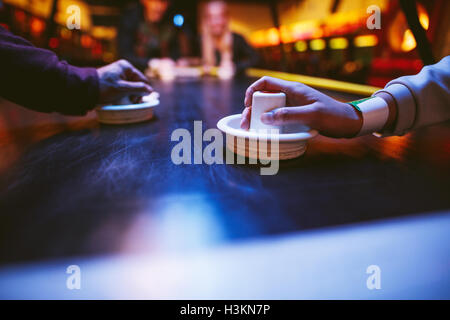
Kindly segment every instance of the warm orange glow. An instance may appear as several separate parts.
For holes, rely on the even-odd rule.
[[[45,23],[41,20],[37,18],[32,18],[30,23],[31,33],[34,35],[38,35],[42,33],[44,31],[45,27]]]
[[[81,38],[81,44],[84,48],[88,48],[92,47],[93,43],[93,39],[88,35],[82,35]]]
[[[399,159],[399,160],[403,159],[410,145],[411,134],[408,134],[403,136],[393,136],[387,137],[380,139],[380,143],[378,147],[380,152],[383,157],[390,158]]]
[[[353,10],[355,11],[338,12],[329,16],[324,22],[324,36],[341,35],[348,34],[366,24],[367,15],[358,10]]]
[[[91,28],[90,33],[94,38],[99,39],[115,39],[117,35],[117,31],[115,28],[109,27],[100,26],[96,26]]]
[[[270,45],[278,45],[280,42],[280,37],[279,32],[277,28],[272,28],[267,31],[267,44]]]
[[[250,38],[253,45],[259,47],[276,45],[280,43],[290,43],[303,40],[320,39],[326,36],[340,35],[347,34],[359,28],[364,25],[367,17],[365,12],[354,11],[334,13],[325,19],[314,19],[301,21],[287,25],[281,25],[279,31],[275,28],[259,30],[253,33]],[[347,47],[345,40],[338,40],[333,44],[340,48]],[[325,48],[322,44],[318,46]],[[322,43],[320,41],[315,43]]]
[[[281,38],[280,33],[284,32],[285,33],[284,37],[288,37],[286,29],[283,29],[283,31],[280,31],[276,28],[270,28],[272,29],[261,30],[254,32],[251,36],[251,41],[254,46],[257,47],[272,46],[280,44]]]
[[[412,50],[417,46],[416,41],[412,32],[409,28],[404,32],[403,37],[403,39],[401,45],[401,50],[405,52],[408,52]],[[425,30],[428,30],[429,26],[429,19],[428,15],[425,10],[421,7],[419,7],[419,19],[420,23]]]
[[[407,29],[404,34],[403,37],[403,39],[401,45],[401,50],[405,52],[407,52],[413,50],[416,46],[416,42],[414,37],[410,29]]]
[[[264,46],[265,44],[265,30],[260,30],[253,33],[250,38],[253,45],[256,47]]]
[[[428,30],[429,26],[429,19],[428,14],[424,11],[419,14],[419,20],[422,26],[425,30]]]
[[[294,42],[294,34],[290,26],[281,26],[280,29],[281,42],[286,43]]]
[[[292,31],[292,35],[293,41],[298,40],[303,40],[322,37],[323,33],[320,27],[320,22],[317,20],[311,20],[307,21],[303,21],[293,24],[291,29]]]
[[[66,40],[70,39],[72,35],[72,31],[68,30],[70,29],[62,28],[60,32],[61,38],[66,39]]]

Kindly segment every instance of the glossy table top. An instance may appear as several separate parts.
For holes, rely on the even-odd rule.
[[[263,239],[307,230],[450,209],[450,125],[442,124],[422,129],[402,137],[378,138],[370,136],[347,140],[318,137],[310,141],[305,155],[297,159],[282,162],[276,176],[261,176],[257,165],[174,165],[169,157],[176,142],[170,140],[171,133],[178,128],[185,128],[192,132],[195,119],[203,121],[203,130],[214,128],[219,118],[242,111],[243,95],[251,79],[222,82],[211,78],[195,81],[179,81],[175,83],[155,83],[154,88],[161,93],[161,103],[155,110],[156,118],[150,122],[123,126],[99,125],[93,112],[85,117],[66,117],[54,114],[39,114],[0,100],[0,265],[82,256],[143,253],[152,254],[184,252]],[[326,92],[342,100],[352,100],[360,97],[334,92]]]
[[[124,254],[89,257],[74,257],[0,268],[0,299],[322,299],[450,299],[450,276],[448,271],[450,263],[450,212],[439,212],[358,224],[296,232],[190,251],[174,253]],[[75,266],[79,268],[79,289],[68,289],[66,283],[73,275],[65,270]],[[374,274],[373,267],[378,269],[379,286],[375,288],[366,284]],[[177,315],[177,308],[169,308],[167,312]],[[205,302],[189,302],[195,305]]]

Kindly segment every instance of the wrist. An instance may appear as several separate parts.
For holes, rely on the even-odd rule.
[[[388,131],[386,132],[390,132],[394,130],[396,120],[397,116],[397,105],[395,100],[389,93],[383,92],[379,92],[374,96],[382,98],[386,103],[387,103],[389,111],[388,119],[382,129],[383,132]]]
[[[341,108],[346,111],[348,122],[347,128],[349,133],[344,137],[348,138],[355,137],[359,133],[361,129],[363,124],[363,120],[361,112],[360,112],[348,103],[342,103]]]
[[[350,102],[347,102],[360,113],[362,117],[362,126],[360,130],[357,135],[361,136],[366,134],[375,133],[382,131],[388,121],[389,115],[389,108],[387,103],[384,99],[380,97],[374,96]]]

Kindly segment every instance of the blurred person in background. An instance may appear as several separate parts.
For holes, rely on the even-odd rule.
[[[169,10],[171,3],[169,0],[140,0],[139,2],[130,4],[123,14],[119,25],[118,36],[118,51],[120,56],[129,61],[139,69],[144,70],[150,67],[158,70],[170,79],[174,74],[174,70],[175,62],[181,58],[192,55],[192,47],[188,32],[175,27],[169,15]]]
[[[57,112],[69,115],[83,115],[98,104],[114,103],[125,97],[129,97],[137,102],[142,96],[149,95],[152,91],[145,76],[127,61],[121,60],[100,68],[82,68],[71,65],[60,59],[54,52],[36,47],[28,41],[13,34],[0,25],[0,96],[22,106],[41,112]]]
[[[228,79],[235,75],[240,75],[244,73],[246,68],[254,66],[258,61],[258,57],[255,51],[246,41],[242,36],[231,31],[229,27],[229,15],[226,3],[223,1],[214,1],[206,3],[203,11],[202,22],[202,33],[201,40],[203,67],[206,73],[210,73],[213,67],[218,66],[217,75],[221,78]]]

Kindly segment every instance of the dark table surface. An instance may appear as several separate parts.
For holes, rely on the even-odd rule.
[[[0,264],[14,262],[115,253],[185,250],[291,232],[440,210],[450,209],[450,125],[444,124],[424,128],[402,137],[377,138],[370,136],[353,139],[331,139],[320,136],[310,141],[305,155],[297,159],[281,162],[278,174],[274,176],[261,176],[258,166],[240,165],[174,165],[169,157],[176,142],[170,140],[171,132],[180,127],[193,132],[193,121],[202,120],[204,129],[215,128],[219,118],[242,111],[243,94],[251,79],[222,82],[210,78],[197,81],[178,81],[174,83],[155,83],[154,88],[161,93],[161,105],[155,108],[156,118],[149,122],[122,126],[99,125],[93,112],[85,117],[66,117],[55,114],[39,114],[0,100]],[[349,101],[360,97],[334,92],[326,92],[336,98]]]

